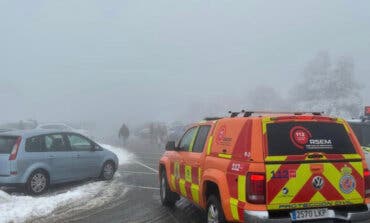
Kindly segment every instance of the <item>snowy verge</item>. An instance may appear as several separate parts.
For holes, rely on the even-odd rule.
[[[68,208],[73,208],[73,210],[90,209],[94,207],[98,207],[111,200],[124,195],[126,191],[124,188],[120,173],[117,172],[112,182],[92,182],[71,188],[65,189],[58,192],[39,197],[34,197],[23,195],[12,195],[0,190],[0,223],[17,223],[24,222],[31,219],[35,219],[53,214],[55,210],[59,209],[63,210],[67,208],[66,212],[68,212]],[[128,162],[134,158],[132,154],[123,149],[105,144],[101,144],[102,147],[111,151],[116,154],[121,164],[130,163]]]
[[[126,150],[122,148],[113,146],[106,144],[100,144],[100,146],[116,154],[119,160],[119,164],[121,165],[122,164],[128,163],[134,159],[134,154],[130,153]]]

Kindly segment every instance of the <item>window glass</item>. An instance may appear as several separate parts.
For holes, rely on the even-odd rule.
[[[45,147],[46,151],[64,151],[68,150],[66,143],[62,134],[54,134],[52,135],[46,135],[45,138]]]
[[[179,150],[182,151],[189,151],[190,144],[191,144],[196,132],[197,127],[195,127],[190,129],[189,129],[184,135],[179,145]]]
[[[357,137],[361,145],[362,146],[369,147],[370,145],[370,126],[369,124],[357,123],[351,123],[351,126]]]
[[[268,147],[268,154],[272,156],[279,155],[302,155],[309,152],[319,152],[329,154],[352,154],[356,152],[347,132],[342,124],[335,123],[315,122],[286,122],[284,123],[275,123],[267,125]]]
[[[198,134],[195,141],[193,148],[193,152],[202,153],[206,142],[207,141],[207,137],[210,129],[210,126],[206,125],[208,126],[200,126],[198,132]]]
[[[0,154],[10,154],[17,140],[17,137],[11,136],[1,136],[0,139]]]
[[[92,147],[93,146],[91,142],[85,138],[74,134],[69,134],[68,137],[69,143],[70,141],[71,148],[72,150],[79,151],[90,151]]]
[[[40,152],[44,151],[44,146],[43,141],[41,136],[36,136],[38,137],[34,137],[27,139],[26,144],[26,151],[29,152]]]

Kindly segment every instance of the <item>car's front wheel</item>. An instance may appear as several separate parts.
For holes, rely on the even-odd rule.
[[[116,167],[115,169],[115,165],[112,161],[109,161],[105,162],[102,168],[100,178],[103,180],[111,180],[113,177],[115,173]]]
[[[37,170],[33,172],[28,179],[26,185],[26,191],[28,194],[35,195],[40,195],[44,193],[48,190],[49,184],[49,179],[48,175],[45,171],[41,170]]]
[[[174,206],[177,200],[179,200],[179,195],[176,193],[171,191],[168,184],[167,177],[165,170],[163,170],[161,171],[160,184],[160,193],[161,201],[162,205],[167,206]]]

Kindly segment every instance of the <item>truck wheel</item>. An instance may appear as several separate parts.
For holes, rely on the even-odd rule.
[[[161,173],[160,184],[160,192],[161,202],[163,206],[174,206],[177,201],[178,199],[179,201],[179,195],[176,193],[171,191],[169,187],[165,170],[164,169]]]
[[[40,195],[44,193],[48,190],[49,184],[49,179],[48,175],[45,171],[41,170],[37,170],[33,172],[28,179],[26,185],[26,190],[27,194],[34,195]]]
[[[223,210],[220,202],[217,196],[212,195],[208,198],[207,203],[207,222],[210,223],[224,223],[226,222]]]

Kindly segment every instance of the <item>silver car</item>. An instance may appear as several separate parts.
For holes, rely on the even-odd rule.
[[[103,148],[99,145],[81,134],[54,130],[26,130],[24,131],[17,131],[0,133],[0,186],[25,186],[26,192],[33,195],[38,195],[44,193],[50,185],[60,183],[83,180],[89,178],[99,178],[104,180],[108,180],[112,179],[118,166],[118,159],[116,155],[110,151]]]

